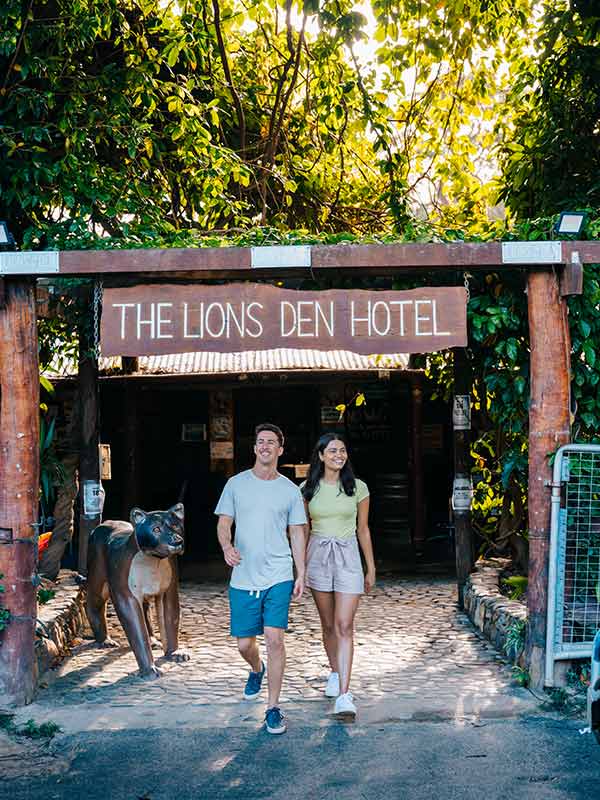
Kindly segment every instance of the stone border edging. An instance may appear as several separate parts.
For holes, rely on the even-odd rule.
[[[77,572],[61,569],[56,584],[51,587],[56,593],[55,597],[45,604],[38,607],[38,623],[36,631],[35,650],[37,666],[37,680],[38,685],[45,671],[51,667],[55,660],[66,652],[86,621],[85,604],[85,587],[76,581]]]
[[[500,573],[511,563],[508,559],[497,559],[481,560],[476,563],[474,570],[468,577],[465,585],[464,600],[465,611],[473,623],[494,646],[514,663],[523,668],[526,667],[524,652],[522,648],[517,652],[505,650],[507,635],[511,626],[527,620],[527,607],[522,603],[508,598],[501,593],[499,587]]]

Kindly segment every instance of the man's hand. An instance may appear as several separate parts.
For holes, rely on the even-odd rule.
[[[304,576],[298,576],[295,581],[292,594],[292,598],[294,601],[298,601],[302,598],[305,586],[305,580]]]
[[[231,544],[223,548],[224,559],[229,566],[234,567],[240,564],[242,559],[239,550]]]

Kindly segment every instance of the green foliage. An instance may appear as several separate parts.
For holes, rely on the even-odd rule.
[[[0,602],[0,631],[6,628],[10,620],[10,613],[8,609],[4,608],[4,607]],[[5,589],[2,583],[0,582],[0,595],[4,593]],[[0,572],[0,580],[4,577]]]
[[[586,0],[546,0],[541,4],[543,13],[538,23],[532,49],[513,61],[514,82],[507,99],[508,112],[498,123],[503,139],[501,149],[502,184],[501,197],[515,214],[522,218],[554,213],[569,208],[598,208],[600,204],[600,131],[598,127],[598,109],[600,102],[600,8],[597,2]]]
[[[37,592],[37,600],[40,605],[46,604],[56,596],[56,591],[52,589],[39,588]]]
[[[527,576],[512,576],[508,578],[502,579],[502,582],[509,591],[509,598],[512,600],[521,600],[527,590],[528,580]]]
[[[584,661],[581,660],[573,662],[573,666],[568,670],[566,676],[567,686],[572,689],[579,692],[585,692],[590,685],[591,673],[591,666],[588,658]]]
[[[27,248],[92,246],[105,237],[130,237],[139,244],[161,237],[175,240],[182,229],[242,231],[256,224],[329,231],[400,231],[411,224],[412,208],[428,206],[432,218],[447,226],[484,231],[493,183],[485,172],[495,141],[493,121],[509,79],[504,60],[516,58],[526,45],[532,0],[449,0],[443,4],[374,0],[365,15],[349,0],[276,4],[275,0],[183,0],[177,4],[148,0],[33,0],[25,6],[18,0],[5,0],[0,38],[0,157],[3,163],[2,202],[18,241]]]
[[[516,619],[507,628],[504,651],[513,661],[517,660],[525,645],[526,634],[527,630],[527,624],[526,620]]]
[[[1,713],[0,716],[0,729],[12,735],[21,736],[36,740],[51,740],[55,735],[61,731],[60,726],[51,721],[45,722],[38,724],[32,719],[28,719],[23,725],[17,725],[14,721],[14,714]]]
[[[548,699],[545,703],[545,707],[555,710],[562,711],[566,709],[569,704],[569,700],[570,700],[568,692],[563,688],[559,687],[553,687],[544,689]]]
[[[56,495],[56,488],[64,482],[65,478],[64,468],[55,452],[55,427],[56,419],[52,418],[48,423],[43,413],[40,419],[40,501],[43,518],[49,516],[53,507]]]
[[[59,725],[51,721],[44,722],[39,724],[32,719],[29,719],[16,731],[17,735],[33,739],[51,739],[62,730]]]
[[[568,298],[569,314],[569,324],[572,345],[571,362],[572,375],[571,390],[577,405],[577,409],[574,422],[575,436],[578,441],[591,443],[600,441],[600,358],[597,353],[597,344],[600,340],[600,270],[597,266],[584,269],[583,295]]]
[[[525,669],[515,665],[512,669],[513,679],[518,685],[524,688],[528,688],[531,681],[531,677],[529,671]]]

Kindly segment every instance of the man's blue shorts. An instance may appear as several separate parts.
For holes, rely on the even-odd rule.
[[[276,584],[268,589],[252,591],[229,587],[231,635],[238,638],[252,637],[263,634],[264,626],[277,628],[288,629],[288,616],[294,582],[290,580]]]

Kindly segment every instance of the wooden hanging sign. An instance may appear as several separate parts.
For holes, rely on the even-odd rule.
[[[345,350],[364,355],[377,354],[430,352],[451,347],[463,347],[467,345],[466,292],[463,287],[432,287],[403,291],[347,290],[306,291],[283,289],[264,284],[234,283],[221,285],[139,285],[128,288],[105,288],[102,302],[101,343],[102,354],[127,356],[158,355],[200,351],[234,352],[282,349]]]

